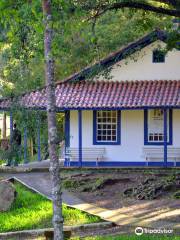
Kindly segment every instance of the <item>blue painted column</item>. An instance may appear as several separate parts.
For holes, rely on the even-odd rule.
[[[24,129],[24,163],[28,163],[27,154],[27,128],[25,124]]]
[[[41,161],[41,146],[40,131],[40,117],[38,112],[37,115],[37,143],[38,157],[38,161]]]
[[[11,110],[10,115],[10,145],[12,143],[12,139],[13,129],[13,114]]]
[[[65,111],[65,150],[64,148],[65,152],[64,154],[65,156],[65,166],[68,166],[69,160],[69,159],[66,154],[66,148],[70,147],[70,111]],[[61,150],[62,152],[62,149]]]
[[[164,167],[167,167],[167,109],[164,109]]]
[[[79,167],[82,167],[82,111],[80,110],[78,110],[78,125],[79,139]]]

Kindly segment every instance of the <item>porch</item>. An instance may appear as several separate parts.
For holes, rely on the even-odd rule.
[[[76,110],[66,111],[65,116],[65,148],[64,152],[65,160],[65,166],[77,167],[131,167],[143,167],[147,166],[152,167],[167,167],[180,166],[180,146],[179,142],[180,124],[180,112],[178,109],[160,108],[144,108],[142,109],[119,109],[107,110],[103,109],[89,110]],[[116,133],[117,133],[115,141],[112,140],[112,136],[97,136],[97,132],[105,132],[106,135],[109,130],[105,129],[100,131],[96,125],[100,123],[95,119],[98,112],[117,112]],[[158,116],[158,119],[155,119],[160,125],[158,129],[155,128],[154,139],[152,139],[152,128],[150,129],[150,123],[148,122],[147,113],[157,111],[162,112],[163,116]],[[101,137],[107,140],[100,141]],[[108,129],[112,128],[107,124]]]
[[[180,127],[179,123],[180,117],[180,97],[179,93],[180,89],[180,81],[137,81],[113,82],[109,81],[103,82],[84,81],[78,82],[72,82],[68,80],[67,82],[61,82],[56,85],[56,108],[57,112],[65,112],[65,147],[64,162],[65,166],[79,166],[77,167],[90,166],[114,167],[123,166],[161,166],[165,167],[174,166],[180,166],[180,149],[179,139]],[[46,88],[25,94],[14,99],[2,99],[0,102],[0,110],[11,111],[11,106],[14,101],[22,108],[27,110],[42,111],[46,111]],[[101,120],[107,126],[103,129],[100,129],[97,120],[98,112],[110,112],[116,115],[111,118],[115,121],[115,129],[110,126],[109,122],[105,123],[103,117]],[[158,126],[148,128],[148,112],[152,110],[161,114],[154,117]],[[41,153],[39,131],[40,122],[37,116],[37,132],[38,154],[38,160],[41,160]],[[87,156],[87,150],[92,157],[95,151],[103,152],[101,157],[97,157],[85,159],[85,151]],[[27,146],[27,135],[26,128],[24,128],[24,150]],[[11,112],[10,117],[10,131],[12,135],[13,123],[13,117]],[[75,159],[71,158],[72,148],[75,148]],[[24,151],[24,158],[26,163],[26,151]],[[68,149],[70,155],[66,154]],[[106,134],[102,133],[105,129]]]

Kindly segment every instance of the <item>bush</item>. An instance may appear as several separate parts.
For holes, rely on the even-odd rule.
[[[173,196],[175,199],[180,199],[180,190],[176,192],[175,192]]]
[[[17,161],[15,162],[20,163],[21,159],[22,150],[20,146],[12,145],[13,146],[6,148],[8,149],[0,149],[0,158],[2,162],[13,161]]]

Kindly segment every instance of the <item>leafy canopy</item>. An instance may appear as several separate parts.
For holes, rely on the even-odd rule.
[[[129,1],[102,1],[98,0],[84,1],[68,0],[70,1],[60,0],[55,0],[53,3],[53,25],[54,31],[53,52],[55,59],[55,77],[56,81],[63,79],[73,73],[78,71],[84,67],[93,63],[111,52],[153,30],[157,27],[166,30],[171,29],[171,25],[172,17],[167,15],[158,15],[152,12],[139,10],[132,8],[123,8],[118,11],[107,11],[98,19],[91,18],[92,14],[96,12],[98,7],[102,9],[107,6],[120,2],[131,2]],[[2,0],[0,3],[0,74],[1,96],[11,96],[43,86],[45,85],[44,74],[43,29],[43,18],[40,0],[32,1],[14,0]],[[175,6],[166,4],[165,8],[174,9],[179,5]],[[152,3],[158,6],[156,2],[161,1],[142,1]]]

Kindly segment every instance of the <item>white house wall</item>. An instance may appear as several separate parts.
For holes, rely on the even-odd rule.
[[[121,112],[121,145],[93,145],[93,111],[82,111],[82,147],[87,148],[97,148],[101,147],[105,148],[105,156],[103,161],[111,161],[134,162],[138,162],[145,161],[142,156],[142,152],[144,145],[144,110],[126,110]],[[70,116],[70,147],[78,148],[78,115],[77,111],[71,111]],[[180,110],[173,110],[173,147],[180,147]],[[95,159],[84,159],[83,157],[83,161],[95,161]],[[153,147],[158,147],[157,145]]]
[[[173,146],[176,147],[180,147],[180,109],[178,110],[173,110],[173,133],[172,131],[173,137]]]
[[[7,114],[6,119],[6,135],[9,136],[10,134],[10,118]],[[0,114],[0,131],[1,135],[0,136],[2,139],[3,135],[3,114]]]
[[[175,49],[171,51],[170,50],[166,56],[165,61],[164,63],[153,63],[152,58],[152,54],[153,50],[162,48],[166,46],[164,42],[163,42],[159,40],[155,42],[146,47],[141,50],[136,52],[126,59],[123,60],[114,65],[110,73],[111,80],[116,81],[139,80],[180,80],[180,51],[179,51]],[[100,80],[105,80],[105,76],[101,76],[97,79]]]
[[[143,121],[143,111],[121,111],[121,145],[93,145],[93,111],[83,111],[82,116],[82,147],[89,148],[101,147],[105,148],[105,156],[104,160],[107,161],[144,161],[140,157],[142,154],[143,138],[144,134]],[[78,148],[78,116],[77,111],[71,111],[70,118],[70,146]],[[91,162],[91,159],[86,160]]]

